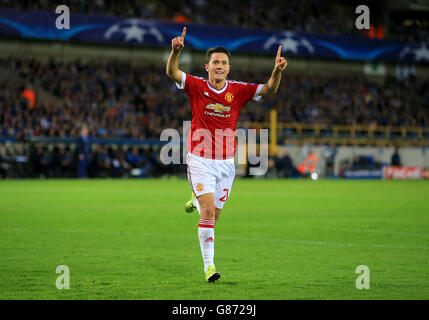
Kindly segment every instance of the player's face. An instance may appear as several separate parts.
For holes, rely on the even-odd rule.
[[[228,56],[224,53],[217,52],[212,54],[210,60],[208,64],[205,64],[206,71],[208,72],[209,78],[209,79],[213,79],[220,82],[226,80],[226,78],[230,70],[230,66]]]

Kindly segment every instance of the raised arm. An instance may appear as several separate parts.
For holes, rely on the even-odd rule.
[[[275,61],[275,66],[273,70],[270,78],[266,84],[262,87],[260,94],[261,95],[275,94],[277,91],[280,83],[281,77],[282,72],[286,69],[287,65],[287,62],[285,58],[281,56],[282,46],[279,46],[277,53],[277,55]]]
[[[181,84],[182,78],[182,72],[179,68],[179,59],[180,53],[184,46],[184,40],[186,33],[186,27],[184,27],[181,36],[173,38],[171,43],[172,49],[166,65],[166,73],[168,77],[177,83]]]

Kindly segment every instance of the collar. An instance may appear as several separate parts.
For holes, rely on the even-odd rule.
[[[210,89],[216,93],[219,94],[225,91],[228,86],[228,81],[227,79],[223,88],[219,90],[216,89],[211,86],[209,80],[207,80],[207,84],[209,88]]]

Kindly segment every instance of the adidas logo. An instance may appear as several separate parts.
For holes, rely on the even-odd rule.
[[[211,236],[204,241],[206,242],[213,242],[214,240]]]

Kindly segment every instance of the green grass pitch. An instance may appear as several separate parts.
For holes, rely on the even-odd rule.
[[[222,276],[216,284],[204,282],[203,265],[197,235],[198,214],[186,214],[183,207],[191,194],[187,180],[62,180],[0,181],[0,299],[203,299],[234,299],[429,299],[429,182],[423,181],[261,180],[257,179],[247,180],[237,178],[228,201],[215,229],[215,263]],[[356,289],[356,268],[360,265],[368,266],[370,273],[370,289]],[[57,290],[57,265],[67,265],[70,271],[70,289]]]

